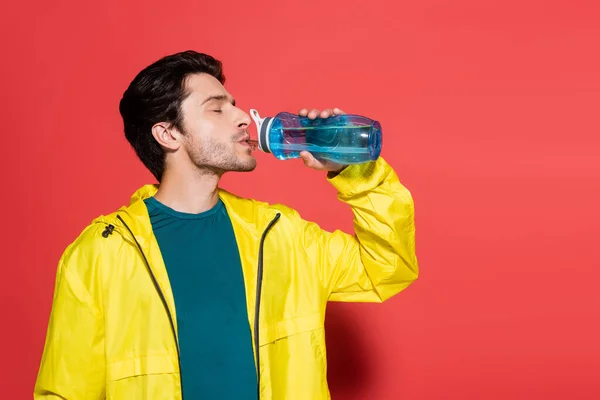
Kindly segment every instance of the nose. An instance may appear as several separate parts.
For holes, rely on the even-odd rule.
[[[241,128],[246,128],[250,125],[251,121],[251,117],[244,111],[240,109],[238,109],[239,111],[239,115],[237,116],[236,125]]]

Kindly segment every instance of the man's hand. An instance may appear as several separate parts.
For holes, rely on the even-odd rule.
[[[325,160],[317,160],[312,154],[307,151],[303,151],[299,154],[303,160],[305,165],[310,168],[321,171],[328,171],[332,173],[336,173],[339,172],[347,166],[340,164]],[[322,111],[315,109],[309,110],[305,108],[299,111],[299,115],[303,117],[308,116],[309,119],[314,119],[318,117],[323,118],[327,118],[333,115],[341,115],[345,114],[343,111],[337,108],[331,109],[326,109]]]

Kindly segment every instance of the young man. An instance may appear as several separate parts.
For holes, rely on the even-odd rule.
[[[288,207],[240,198],[219,188],[219,178],[228,171],[252,171],[256,164],[247,140],[250,117],[240,109],[225,88],[221,63],[207,55],[189,51],[163,58],[140,72],[125,92],[120,104],[126,138],[160,184],[143,186],[133,195],[129,206],[94,220],[66,250],[59,262],[52,310],[34,397],[38,399],[230,399],[328,399],[324,323],[326,301],[381,302],[405,289],[418,276],[412,197],[383,158],[367,164],[346,166],[318,161],[307,153],[302,156],[307,167],[327,171],[327,178],[338,191],[340,200],[353,208],[355,236],[338,231],[329,234]],[[300,115],[327,118],[341,110],[302,110]]]

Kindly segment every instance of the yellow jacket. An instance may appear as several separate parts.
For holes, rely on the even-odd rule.
[[[324,320],[327,301],[381,302],[405,289],[418,275],[415,247],[414,209],[412,197],[388,164],[381,158],[376,162],[350,166],[329,181],[338,191],[338,198],[351,206],[354,217],[355,237],[337,230],[332,233],[321,230],[317,224],[303,220],[296,211],[282,205],[272,205],[235,196],[223,190],[218,193],[229,212],[240,251],[247,298],[248,319],[253,337],[255,359],[260,366],[259,389],[262,399],[330,399],[326,371]],[[154,194],[158,187],[148,184],[134,194],[128,207],[123,207],[113,214],[95,219],[65,251],[58,264],[55,290],[45,346],[34,391],[34,399],[153,399],[181,399],[177,336],[176,309],[167,274],[143,199]]]

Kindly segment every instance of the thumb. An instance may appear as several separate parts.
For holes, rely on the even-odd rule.
[[[312,163],[313,158],[311,154],[306,151],[302,151],[300,154],[301,157],[303,161],[306,166],[310,166]]]

